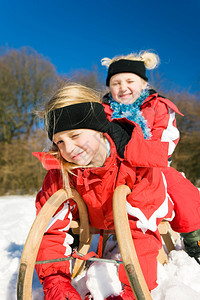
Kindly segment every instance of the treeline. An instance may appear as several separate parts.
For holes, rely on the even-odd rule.
[[[46,172],[42,167],[40,163],[31,153],[35,151],[41,151],[48,147],[48,141],[44,129],[44,124],[36,117],[35,112],[41,106],[57,87],[67,81],[76,81],[102,92],[106,89],[104,83],[101,78],[97,69],[91,71],[83,70],[79,70],[70,75],[64,75],[60,76],[57,72],[55,67],[49,60],[32,49],[26,47],[18,50],[14,49],[1,49],[0,56],[0,164],[1,168],[0,177],[0,195],[7,194],[19,194],[34,193],[39,190]],[[184,172],[189,179],[195,184],[199,184],[200,172],[200,134],[199,130],[200,116],[200,102],[197,97],[186,93],[182,94],[170,91],[165,95],[174,101],[185,116],[184,118],[177,116],[179,129],[181,130],[181,140],[174,154],[173,165],[178,170]]]
[[[178,116],[177,117],[178,128],[180,129],[181,137],[180,141],[173,155],[173,161],[172,166],[179,171],[184,172],[187,178],[194,184],[200,187],[200,99],[194,96],[190,95],[186,93],[184,94],[180,93],[180,94],[175,93],[168,96],[172,99],[174,99],[174,103],[178,106],[179,110],[184,114],[184,117]]]

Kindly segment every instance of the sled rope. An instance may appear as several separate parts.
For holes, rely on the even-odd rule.
[[[103,236],[104,230],[100,230],[99,242],[98,249],[98,257],[102,258],[100,257],[102,257],[103,245]]]
[[[122,261],[118,260],[109,259],[99,258],[97,254],[94,252],[92,252],[92,251],[85,255],[84,255],[79,252],[78,252],[75,250],[72,254],[71,256],[64,258],[53,259],[40,261],[36,261],[34,265],[43,264],[55,262],[68,261],[68,260],[77,259],[77,258],[81,260],[87,261],[98,261],[108,263],[122,264]]]

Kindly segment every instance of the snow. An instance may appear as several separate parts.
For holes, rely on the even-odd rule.
[[[1,284],[0,295],[0,300],[13,300],[17,299],[16,292],[17,278],[21,255],[28,233],[35,218],[35,196],[0,196],[0,209],[1,213],[0,224],[1,231],[0,238],[0,280]],[[158,263],[158,287],[152,293],[153,300],[195,300],[200,299],[200,265],[192,258],[187,255],[182,248],[182,242],[178,240],[175,251],[172,251],[169,256],[169,263],[164,266]],[[78,291],[83,299],[85,294],[90,291],[95,300],[104,300],[105,297],[111,294],[116,294],[120,293],[121,287],[117,274],[117,266],[110,263],[104,263],[96,262],[88,266],[88,269],[71,282]],[[34,273],[33,280],[33,300],[43,300],[43,295],[42,288],[37,277],[36,273]],[[110,241],[106,249],[107,258],[119,259],[119,255],[116,246],[112,252],[108,250],[113,248],[113,241]],[[97,238],[95,236],[92,246],[95,250]]]

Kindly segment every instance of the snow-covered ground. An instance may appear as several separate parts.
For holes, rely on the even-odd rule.
[[[0,223],[0,287],[0,300],[13,300],[17,299],[16,294],[17,277],[21,254],[28,234],[35,217],[35,205],[34,207],[35,196],[4,196],[0,197],[0,210],[1,214]],[[188,256],[181,248],[180,240],[177,245],[177,250],[171,252],[169,262],[166,266],[158,265],[158,281],[159,285],[152,293],[153,300],[195,300],[200,299],[200,265],[193,259]],[[121,286],[117,276],[117,267],[112,264],[101,263],[97,262],[90,266],[89,269],[77,278],[73,280],[73,284],[82,297],[89,289],[93,295],[95,300],[103,300],[109,293],[120,292]],[[42,288],[36,275],[34,272],[33,283],[33,300],[43,300],[43,295]],[[113,253],[114,258],[118,258],[118,254]],[[97,246],[93,241],[93,247]]]

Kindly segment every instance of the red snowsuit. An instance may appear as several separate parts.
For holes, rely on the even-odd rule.
[[[170,224],[175,231],[180,232],[190,232],[200,228],[200,194],[198,189],[187,179],[179,172],[171,167],[161,169],[167,179],[167,191],[174,203],[175,217]],[[143,116],[146,120],[152,134],[151,139],[153,141],[160,140],[165,142],[169,142],[168,158],[170,159],[180,138],[180,134],[176,124],[175,112],[182,115],[176,106],[170,100],[160,96],[154,91],[150,89],[150,95],[144,101],[141,106],[141,111]],[[107,117],[111,121],[112,110],[106,100],[104,106]],[[120,119],[118,119],[119,123]]]
[[[157,260],[158,250],[162,247],[162,242],[157,227],[163,218],[173,218],[174,214],[173,209],[173,204],[166,192],[166,183],[163,175],[158,166],[163,167],[167,165],[167,159],[163,160],[163,156],[167,157],[168,143],[153,142],[144,140],[140,127],[137,124],[133,131],[131,139],[126,147],[124,160],[118,156],[115,145],[109,136],[105,134],[110,143],[111,149],[110,155],[106,160],[103,167],[79,169],[72,170],[76,176],[70,175],[71,184],[80,194],[87,205],[91,225],[100,229],[114,229],[113,216],[112,200],[114,189],[119,185],[126,184],[131,188],[132,192],[127,198],[127,209],[130,222],[130,226],[135,246],[144,275],[150,290],[154,289],[157,285],[156,281],[157,277]],[[72,237],[67,233],[69,229],[71,220],[77,216],[77,208],[73,200],[67,200],[53,217],[45,233],[38,253],[37,260],[44,260],[64,257],[71,254],[70,244],[72,243]],[[52,194],[63,187],[61,172],[57,163],[52,167],[57,169],[51,169],[47,174],[44,180],[42,188],[38,194],[36,200],[37,213]],[[40,265],[36,265],[36,270],[42,284],[45,277],[54,274],[67,274],[70,278],[70,261],[66,262],[51,263]],[[123,266],[120,264],[119,273],[120,280],[126,284],[129,285]],[[162,151],[152,151],[155,145],[159,146],[161,144]],[[50,164],[48,160],[43,162],[48,170]],[[140,162],[134,161],[136,157],[140,158]]]

